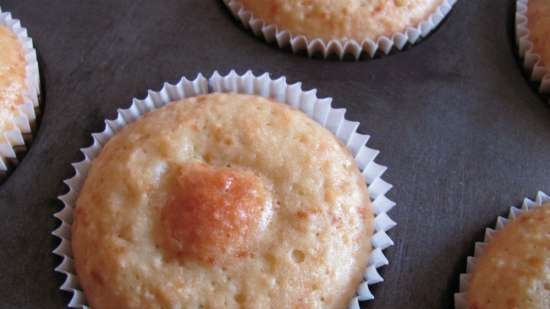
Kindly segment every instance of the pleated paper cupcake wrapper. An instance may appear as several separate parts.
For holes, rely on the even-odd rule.
[[[424,20],[415,26],[411,26],[401,32],[394,33],[391,37],[387,36],[381,36],[375,39],[371,38],[365,38],[362,42],[352,39],[333,39],[328,41],[321,38],[309,38],[304,35],[293,34],[290,30],[284,29],[280,29],[277,25],[269,23],[255,16],[243,6],[241,0],[222,0],[226,5],[235,17],[242,23],[245,28],[249,29],[257,36],[261,37],[270,43],[274,42],[281,48],[290,47],[294,53],[306,51],[309,56],[320,55],[324,58],[334,55],[341,59],[348,55],[353,56],[357,61],[363,53],[372,58],[380,51],[383,54],[388,54],[394,48],[401,51],[408,43],[414,44],[434,30],[451,10],[457,0],[445,0]]]
[[[373,250],[368,262],[368,268],[364,271],[363,280],[358,287],[356,295],[350,302],[349,309],[359,308],[358,301],[374,299],[368,286],[384,281],[376,269],[389,263],[382,250],[394,244],[386,232],[397,224],[386,213],[396,205],[385,196],[392,186],[380,178],[387,168],[373,161],[380,152],[365,146],[370,137],[357,132],[359,123],[345,120],[345,109],[338,109],[331,107],[331,98],[318,98],[315,90],[303,91],[300,83],[288,84],[285,78],[272,79],[268,73],[256,77],[250,71],[241,76],[232,71],[224,77],[216,72],[208,79],[200,75],[193,81],[183,78],[175,85],[165,83],[160,92],[150,91],[144,100],[134,99],[129,108],[118,110],[116,119],[105,121],[105,128],[102,132],[93,134],[93,144],[81,150],[85,160],[72,164],[76,174],[65,182],[69,188],[69,192],[59,197],[63,204],[63,209],[54,215],[62,224],[52,233],[62,241],[53,253],[61,257],[63,262],[54,269],[67,276],[60,289],[73,294],[68,305],[73,308],[87,308],[85,296],[79,285],[73,264],[73,258],[71,246],[71,227],[76,199],[86,177],[92,162],[110,138],[126,125],[136,120],[146,113],[161,107],[173,101],[214,92],[230,92],[257,95],[270,98],[301,110],[336,135],[345,146],[352,152],[368,186],[375,216],[374,223],[375,232],[372,238]]]
[[[495,229],[489,228],[485,229],[485,234],[483,242],[476,242],[475,245],[474,257],[467,257],[467,266],[466,273],[460,275],[459,293],[454,294],[455,309],[468,309],[467,298],[467,292],[470,280],[478,258],[482,255],[486,246],[491,240],[496,232],[504,228],[507,223],[514,219],[522,213],[530,210],[535,207],[539,207],[545,203],[550,202],[550,196],[539,190],[534,201],[525,197],[521,207],[511,207],[507,218],[501,217],[497,218]]]
[[[531,80],[540,83],[539,90],[542,93],[550,95],[550,66],[544,66],[541,61],[541,56],[534,51],[534,45],[531,39],[528,23],[527,9],[528,11],[529,0],[517,0],[516,5],[515,27],[517,44],[519,49],[518,51],[520,56],[523,60],[523,67],[529,74]]]
[[[18,114],[13,121],[13,126],[16,129],[5,132],[0,132],[0,179],[14,166],[18,163],[17,155],[26,150],[26,144],[30,141],[36,118],[36,114],[38,110],[40,90],[40,82],[36,50],[34,49],[32,39],[28,36],[26,28],[23,27],[18,19],[13,19],[10,12],[3,12],[0,7],[0,26],[4,26],[11,30],[17,37],[22,46],[26,63],[26,83],[27,91],[24,96],[24,103],[20,105]]]

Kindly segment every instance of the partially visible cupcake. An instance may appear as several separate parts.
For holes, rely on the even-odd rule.
[[[468,309],[511,309],[515,308],[530,309],[550,309],[550,204],[546,204],[541,207],[522,214],[496,234],[488,244],[483,255],[478,260],[470,282],[468,296]]]
[[[39,82],[36,54],[32,46],[32,41],[27,36],[26,29],[22,28],[19,21],[12,19],[9,13],[0,12],[0,176],[4,176],[10,168],[17,164],[17,154],[25,149],[25,143],[30,137],[35,118],[35,109],[38,105]]]
[[[546,203],[519,214],[496,232],[491,231],[486,244],[475,246],[478,251],[475,258],[468,261],[473,263],[471,273],[467,279],[467,286],[463,294],[456,299],[462,302],[457,304],[457,309],[550,309],[550,203]]]
[[[276,0],[224,0],[232,10],[235,15],[241,19],[246,26],[250,26],[257,34],[261,33],[269,41],[276,39],[279,44],[289,43],[294,50],[305,49],[310,53],[321,52],[325,54],[334,53],[342,57],[346,52],[358,57],[363,49],[373,56],[380,44],[383,52],[388,53],[394,45],[400,49],[408,42],[413,43],[420,37],[428,34],[442,19],[450,10],[455,1],[443,0],[303,0],[296,1]],[[300,42],[300,37],[304,37],[307,42]],[[277,30],[269,29],[272,24]],[[284,32],[289,32],[285,37]]]
[[[524,61],[525,67],[531,75],[531,78],[535,81],[540,82],[540,91],[544,93],[550,94],[550,1],[546,0],[518,0],[517,4],[516,25],[516,32],[520,54]]]

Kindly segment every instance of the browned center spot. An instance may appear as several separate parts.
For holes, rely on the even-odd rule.
[[[213,167],[205,164],[196,163],[187,165],[181,168],[174,185],[168,202],[162,210],[161,217],[162,228],[167,249],[179,257],[197,259],[204,262],[214,263],[229,257],[239,257],[248,256],[247,252],[261,224],[262,218],[267,207],[265,190],[260,179],[252,173],[241,169]]]

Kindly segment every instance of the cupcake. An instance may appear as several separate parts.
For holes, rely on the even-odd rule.
[[[77,200],[72,236],[75,267],[89,302],[95,308],[344,308],[352,297],[366,267],[371,248],[370,240],[373,232],[373,214],[365,182],[351,155],[331,133],[300,112],[262,97],[233,94],[211,94],[175,102],[151,113],[126,127],[106,144],[92,166]]]
[[[530,74],[533,81],[540,82],[540,91],[550,95],[550,39],[550,2],[546,0],[517,0],[516,27],[516,32],[520,55],[524,60],[524,65],[526,69]]]
[[[13,20],[9,13],[0,12],[0,176],[6,175],[9,168],[17,164],[17,153],[25,149],[25,141],[30,135],[35,117],[34,109],[38,103],[38,72],[35,53],[30,40],[26,35],[26,31],[17,20]]]
[[[245,26],[252,28],[256,34],[261,34],[269,41],[276,41],[282,46],[290,44],[294,51],[306,49],[309,54],[320,53],[324,55],[335,54],[342,57],[347,53],[358,58],[363,50],[373,57],[379,47],[384,53],[388,53],[394,45],[400,50],[407,42],[413,43],[433,30],[454,5],[455,0],[369,0],[365,1],[347,0],[333,1],[329,0],[296,1],[274,0],[261,1],[253,0],[224,0],[236,16],[242,21]]]
[[[166,85],[160,93],[151,92],[146,100],[135,100],[130,109],[120,110],[117,120],[107,121],[106,131],[94,135],[94,145],[82,150],[87,160],[74,165],[78,173],[67,182],[71,191],[60,198],[66,207],[55,216],[63,222],[54,233],[63,241],[53,252],[63,257],[63,262],[55,269],[68,275],[61,289],[74,292],[69,306],[89,305],[96,308],[280,308],[358,308],[358,300],[372,299],[368,285],[383,281],[376,269],[388,263],[381,250],[393,244],[385,232],[396,224],[385,213],[395,205],[384,196],[391,186],[379,178],[386,168],[373,162],[377,152],[364,146],[365,136],[356,133],[357,124],[345,120],[343,111],[330,108],[330,101],[317,99],[314,92],[303,92],[298,85],[286,85],[284,79],[272,80],[266,75],[254,77],[250,72],[240,77],[233,72],[224,78],[215,74],[207,81],[200,76],[194,83],[184,80],[175,86]]]
[[[456,308],[479,309],[504,309],[508,308],[535,309],[546,309],[550,307],[550,201],[542,205],[522,212],[514,211],[517,215],[504,226],[497,231],[489,231],[487,243],[477,247],[482,248],[482,252],[476,252],[473,269],[468,277],[467,287],[461,297],[462,304]]]

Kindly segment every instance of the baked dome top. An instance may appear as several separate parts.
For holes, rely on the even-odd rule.
[[[476,262],[474,271],[468,289],[468,309],[511,309],[515,308],[530,309],[545,309],[550,308],[550,204],[546,204],[541,207],[536,208],[522,214],[508,223],[503,229],[498,231],[486,246],[483,253]]]
[[[328,131],[302,113],[287,106],[258,96],[230,94],[212,94],[176,102],[147,114],[112,137],[94,161],[77,200],[72,235],[72,243],[76,270],[89,302],[95,308],[242,308],[344,308],[354,294],[370,256],[373,216],[365,182],[349,151]]]
[[[359,42],[368,38],[375,40],[382,35],[391,37],[395,33],[400,32],[425,20],[442,4],[443,0],[289,0],[239,0],[253,15],[269,23],[277,25],[281,29],[287,30],[296,35],[304,35],[310,39],[321,38],[326,40],[337,39],[354,39]]]
[[[19,113],[19,107],[24,101],[24,95],[27,90],[26,81],[26,63],[22,46],[16,35],[11,30],[4,26],[0,25],[0,143],[3,138],[2,133],[12,130],[17,129],[15,125],[15,119]]]

